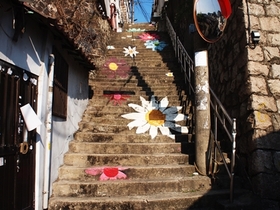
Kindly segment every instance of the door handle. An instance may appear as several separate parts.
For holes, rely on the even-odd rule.
[[[20,143],[20,153],[22,154],[26,154],[28,152],[29,148],[29,146],[27,142],[22,142],[24,143]]]

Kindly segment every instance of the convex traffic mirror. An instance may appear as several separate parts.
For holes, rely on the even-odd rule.
[[[193,12],[195,25],[198,32],[202,38],[206,41],[210,43],[213,43],[217,41],[222,37],[227,21],[227,20],[231,13],[231,6],[229,0],[195,0],[194,3],[194,7]]]

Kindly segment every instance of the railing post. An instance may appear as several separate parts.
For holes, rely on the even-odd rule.
[[[210,101],[209,80],[208,63],[208,59],[207,44],[200,37],[197,32],[194,34],[195,60],[195,65],[194,69],[195,75],[195,123],[196,121],[195,130],[195,155],[196,153],[195,161],[198,172],[202,175],[207,175],[209,166],[207,166],[207,153],[210,137],[211,122],[210,117]]]
[[[232,127],[232,149],[231,166],[231,174],[230,181],[231,179],[230,188],[230,201],[232,204],[233,200],[233,189],[234,173],[235,161],[236,145],[236,133],[237,135],[236,128],[236,120],[234,117]]]

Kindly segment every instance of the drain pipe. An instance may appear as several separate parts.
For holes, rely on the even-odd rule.
[[[48,85],[47,104],[46,121],[45,124],[46,131],[45,146],[45,155],[44,172],[43,193],[43,209],[48,209],[49,192],[50,186],[49,188],[50,180],[50,165],[51,145],[51,141],[52,135],[51,137],[52,131],[52,114],[53,94],[53,88],[54,68],[54,62],[55,58],[53,54],[50,54],[49,57],[48,81]]]

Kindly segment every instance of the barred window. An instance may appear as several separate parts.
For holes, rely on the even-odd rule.
[[[54,74],[53,95],[53,115],[65,119],[67,118],[67,102],[68,82],[68,65],[64,59],[55,47],[53,47],[53,53],[55,57],[54,68]]]

